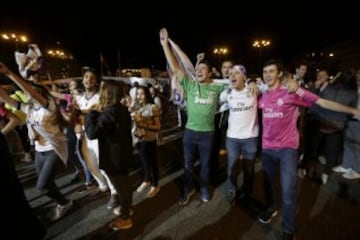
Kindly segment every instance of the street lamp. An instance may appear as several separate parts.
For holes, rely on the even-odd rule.
[[[54,58],[64,59],[68,59],[72,60],[73,58],[73,56],[68,51],[61,49],[58,48],[54,49],[48,49],[47,51],[47,55]]]
[[[6,33],[2,33],[1,35],[2,39],[6,40],[7,41],[13,41],[15,43],[15,47],[17,51],[18,49],[18,42],[20,42],[24,43],[28,42],[28,37],[26,35],[20,34],[10,33],[12,34]]]
[[[268,40],[264,40],[265,39],[261,40],[255,40],[252,45],[254,48],[258,48],[259,50],[258,68],[259,72],[260,71],[262,60],[262,48],[264,48],[270,46],[271,42]]]
[[[222,56],[227,54],[228,52],[228,48],[226,47],[221,47],[219,48],[214,48],[213,53],[218,56],[218,61],[220,66],[221,62]]]
[[[48,52],[46,53],[52,57],[62,58],[62,59],[66,58],[65,52],[63,50],[57,49],[50,49],[47,51]]]

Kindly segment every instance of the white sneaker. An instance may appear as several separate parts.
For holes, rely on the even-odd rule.
[[[304,178],[305,177],[307,173],[306,169],[300,168],[298,168],[297,172],[297,176],[301,178]]]
[[[147,197],[149,198],[153,198],[152,197],[156,196],[156,194],[160,191],[160,187],[155,187],[153,186],[149,189],[151,190],[147,193]]]
[[[24,160],[22,161],[27,162],[31,162],[32,161],[32,157],[30,152],[25,152],[24,156]]]
[[[328,174],[324,174],[323,172],[321,179],[322,179],[322,183],[325,184],[327,183],[329,176]]]
[[[349,168],[345,168],[340,165],[338,166],[337,166],[332,169],[334,172],[341,173],[347,173],[351,171],[353,169]]]
[[[108,190],[108,186],[105,184],[99,184],[99,186],[98,186],[100,191],[102,192],[106,192]]]
[[[110,198],[107,205],[107,209],[111,210],[112,209],[116,208],[118,205],[119,207],[118,196],[117,194],[111,194]]]
[[[57,204],[51,217],[49,218],[53,221],[56,221],[65,215],[68,211],[73,205],[73,202],[71,201],[70,200],[67,204],[63,205]]]
[[[352,179],[350,180],[355,179],[359,179],[360,177],[360,173],[357,172],[353,170],[350,170],[350,171],[343,174],[342,176],[347,179]]]
[[[113,213],[118,216],[122,215],[121,214],[121,210],[122,208],[120,204],[118,207],[117,205],[117,207],[113,209]],[[133,216],[134,212],[133,208],[132,210],[131,208],[129,211],[129,216]]]
[[[150,186],[150,182],[142,182],[142,184],[138,187],[136,191],[140,193],[141,192],[146,188]]]

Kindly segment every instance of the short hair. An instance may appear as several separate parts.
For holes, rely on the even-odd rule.
[[[212,69],[212,67],[209,61],[204,59],[200,61],[199,64],[203,64],[207,66],[210,72]]]
[[[284,67],[282,66],[284,66],[281,60],[275,59],[270,59],[266,61],[265,62],[263,66],[264,67],[271,65],[276,65],[277,68],[279,72],[283,71]]]
[[[83,70],[83,76],[88,72],[89,72],[95,75],[96,77],[97,82],[99,83],[101,80],[101,76],[100,76],[98,71],[97,70],[97,69],[90,67],[84,67]]]
[[[238,71],[242,73],[246,78],[247,76],[247,71],[245,67],[243,65],[239,64],[234,64],[236,65],[233,65],[232,69],[236,71]]]
[[[292,74],[291,73],[287,71],[283,71],[280,77],[280,80],[283,81],[287,80],[291,78],[292,78]]]

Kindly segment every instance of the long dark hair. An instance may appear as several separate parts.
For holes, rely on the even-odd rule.
[[[150,92],[148,87],[143,86],[139,86],[137,90],[137,92],[140,88],[141,89],[144,91],[146,102],[148,104],[154,104],[154,101],[152,96]]]

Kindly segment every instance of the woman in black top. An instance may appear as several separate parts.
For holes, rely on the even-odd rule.
[[[118,193],[118,199],[120,206],[114,209],[114,213],[121,216],[109,225],[114,230],[127,229],[132,227],[132,221],[130,217],[130,212],[132,197],[132,193],[129,180],[128,172],[129,164],[133,158],[133,152],[131,130],[131,121],[130,114],[127,108],[120,103],[124,95],[124,89],[118,82],[109,80],[102,82],[100,89],[100,104],[93,109],[86,115],[85,122],[85,130],[89,139],[98,139],[99,143],[99,162],[100,168],[105,170],[108,174],[111,181],[114,185]]]

